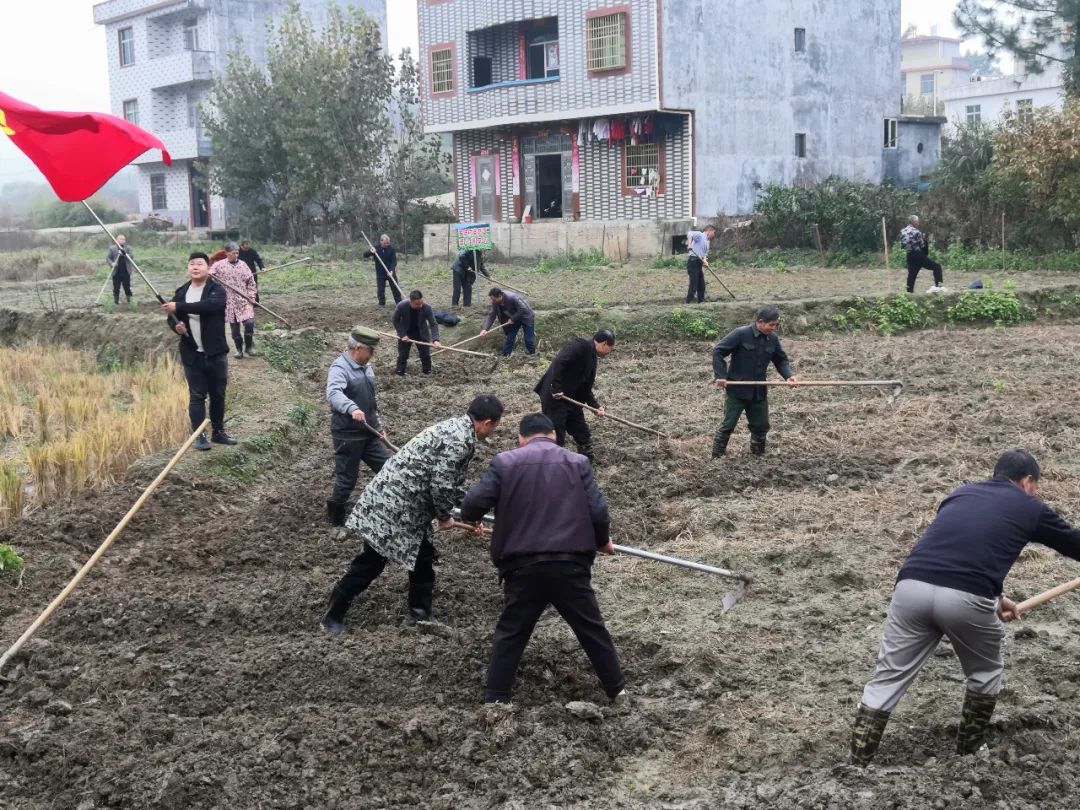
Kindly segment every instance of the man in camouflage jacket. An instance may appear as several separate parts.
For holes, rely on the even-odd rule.
[[[431,542],[432,521],[437,520],[440,528],[450,528],[452,509],[459,504],[465,493],[465,476],[478,440],[486,439],[497,427],[504,411],[501,403],[494,395],[484,394],[473,399],[466,415],[448,419],[421,432],[389,460],[369,483],[345,524],[347,531],[363,539],[363,549],[333,589],[321,627],[336,635],[344,631],[344,617],[354,598],[365,590],[383,571],[388,558],[409,570],[408,602],[411,618],[416,621],[430,620],[435,577],[433,564],[434,548]]]

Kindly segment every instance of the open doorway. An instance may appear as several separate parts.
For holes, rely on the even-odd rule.
[[[562,154],[546,154],[535,156],[537,183],[536,191],[537,213],[538,218],[563,218],[563,185]]]
[[[211,223],[209,206],[210,202],[209,193],[199,185],[198,173],[193,165],[189,167],[189,176],[191,207],[191,227],[196,228],[209,228]]]

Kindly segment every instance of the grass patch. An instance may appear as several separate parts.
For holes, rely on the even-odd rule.
[[[995,325],[1014,325],[1033,318],[1033,314],[1016,295],[1014,284],[1007,282],[1001,290],[995,289],[989,280],[983,290],[967,290],[962,293],[957,301],[946,309],[946,320],[956,323],[991,323]]]
[[[205,462],[205,468],[213,475],[239,483],[250,483],[274,469],[279,462],[291,455],[295,447],[310,440],[313,430],[313,412],[310,405],[300,403],[288,412],[288,421],[263,432],[242,440],[237,449],[219,454],[211,453]]]
[[[5,544],[0,544],[0,578],[16,575],[21,572],[24,566],[24,562],[22,558],[12,546]]]
[[[683,336],[700,339],[714,339],[718,337],[721,330],[721,325],[717,319],[707,313],[687,310],[677,307],[671,311],[667,318],[667,326],[676,333]]]
[[[283,373],[289,373],[305,369],[317,363],[330,345],[329,339],[322,332],[310,331],[299,333],[283,333],[279,335],[264,335],[263,340],[263,356],[271,367]]]

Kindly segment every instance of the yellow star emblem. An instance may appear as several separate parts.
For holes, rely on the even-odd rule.
[[[11,136],[15,134],[15,131],[7,126],[6,119],[6,115],[4,110],[0,109],[0,132],[6,135]]]

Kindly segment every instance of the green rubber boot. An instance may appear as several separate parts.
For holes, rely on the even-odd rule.
[[[997,695],[985,695],[967,691],[965,695],[957,739],[957,753],[963,755],[975,753],[983,745],[986,735],[997,701]]]
[[[851,764],[860,767],[866,767],[873,759],[879,746],[890,716],[889,712],[870,708],[860,703],[852,726],[851,745]]]

